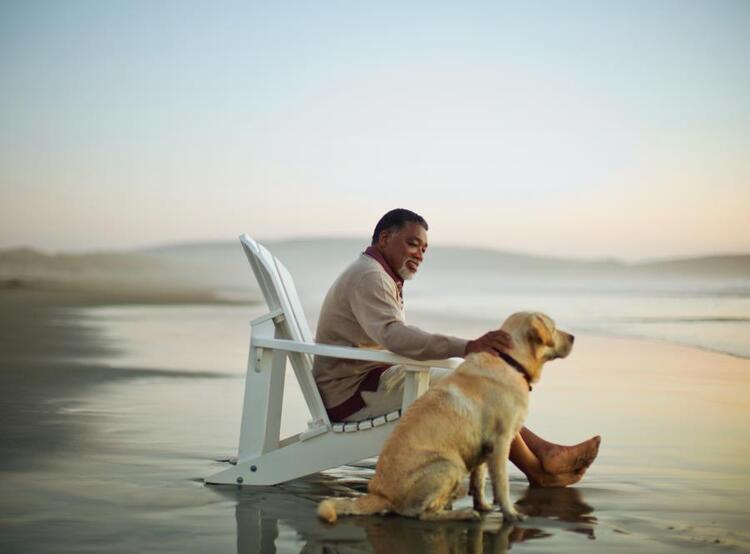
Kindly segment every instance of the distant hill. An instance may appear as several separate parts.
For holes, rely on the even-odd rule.
[[[478,287],[497,287],[499,283],[528,283],[555,286],[598,282],[616,284],[619,288],[662,281],[670,283],[716,281],[738,283],[742,290],[750,289],[750,255],[725,255],[630,263],[610,259],[594,260],[578,260],[529,255],[489,249],[431,246],[419,278],[427,286],[455,286],[463,282]],[[54,254],[28,249],[0,250],[0,280],[22,279],[105,282],[167,287],[197,287],[228,291],[239,291],[257,288],[238,241],[172,244],[124,252],[102,252],[83,254]],[[320,297],[337,274],[367,246],[367,238],[321,238],[263,242],[287,266],[301,287]]]
[[[0,250],[0,276],[9,277],[13,276],[20,277],[27,276],[42,277],[75,278],[86,276],[92,278],[101,278],[119,276],[126,278],[130,275],[138,274],[142,275],[158,271],[160,266],[157,260],[152,257],[136,253],[115,253],[53,254],[27,248]]]
[[[632,267],[647,272],[682,274],[688,274],[696,276],[713,277],[723,277],[730,278],[734,277],[747,278],[750,274],[750,255],[721,255],[690,258],[684,258],[658,261],[636,264]]]
[[[693,257],[689,257],[630,263],[611,259],[589,260],[558,258],[480,248],[441,246],[431,246],[428,255],[430,270],[463,267],[484,270],[525,273],[543,271],[580,273],[585,270],[595,275],[614,274],[641,274],[645,275],[666,274],[692,275],[698,277],[737,278],[750,278],[750,254]],[[260,241],[286,263],[293,263],[296,258],[314,256],[322,262],[348,263],[368,245],[368,239],[342,238],[320,238],[273,241]],[[173,244],[145,249],[141,253],[160,255],[173,259],[221,258],[237,255],[241,250],[239,241]]]

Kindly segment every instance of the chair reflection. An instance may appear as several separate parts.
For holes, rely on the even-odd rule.
[[[516,505],[531,518],[519,525],[503,524],[499,513],[486,514],[480,522],[427,522],[395,516],[380,516],[343,518],[330,527],[316,518],[317,503],[325,496],[342,493],[343,486],[340,480],[327,481],[319,475],[316,479],[300,480],[276,487],[212,487],[216,492],[236,502],[237,551],[243,553],[267,553],[280,551],[333,552],[373,551],[377,553],[424,552],[446,553],[459,552],[482,553],[504,553],[511,549],[513,544],[550,537],[558,531],[581,533],[593,540],[596,521],[591,506],[584,501],[580,490],[572,488],[547,489],[527,488]],[[355,483],[349,490],[362,490],[362,483]]]

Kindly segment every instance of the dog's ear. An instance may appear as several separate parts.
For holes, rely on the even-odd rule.
[[[529,332],[529,336],[531,344],[537,344],[550,347],[554,347],[554,339],[549,329],[543,320],[535,314],[531,321],[531,326]]]

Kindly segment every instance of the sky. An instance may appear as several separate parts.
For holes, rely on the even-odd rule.
[[[475,246],[564,257],[637,259],[750,252],[750,1],[363,2],[354,0],[302,2],[0,1],[0,248],[26,246],[51,251],[108,250],[199,240],[233,240],[243,232],[264,240],[300,237],[368,237],[378,218],[394,206],[412,209],[428,219],[430,244]]]

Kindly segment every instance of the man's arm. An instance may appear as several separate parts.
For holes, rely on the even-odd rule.
[[[369,336],[377,343],[397,354],[419,360],[434,359],[441,359],[459,356],[463,356],[466,352],[469,341],[451,336],[429,333],[404,322],[397,295],[396,285],[388,277],[377,272],[372,272],[364,275],[354,289],[350,299],[352,311],[358,322]]]

